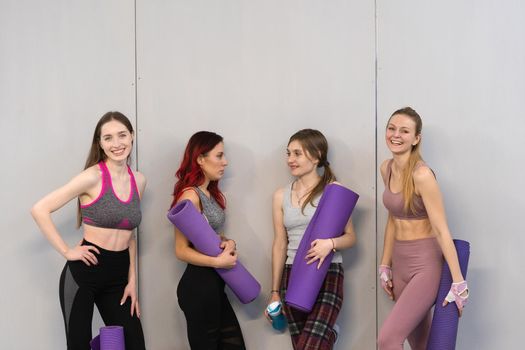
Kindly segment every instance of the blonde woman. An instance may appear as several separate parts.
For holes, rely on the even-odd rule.
[[[440,280],[443,257],[449,265],[453,279],[450,293],[443,305],[455,300],[460,314],[468,296],[467,284],[460,270],[457,254],[448,227],[441,193],[433,171],[423,162],[420,152],[422,124],[421,118],[414,109],[407,107],[394,112],[388,121],[385,136],[387,146],[392,153],[392,158],[383,162],[381,166],[381,173],[385,186],[383,201],[389,213],[388,221],[385,229],[384,246],[379,272],[382,287],[390,298],[396,302],[391,312],[384,322],[379,334],[378,343],[380,350],[402,350],[404,341],[408,339],[412,350],[426,350],[430,327],[430,310],[435,300]]]

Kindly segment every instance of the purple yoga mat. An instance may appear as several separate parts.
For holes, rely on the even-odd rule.
[[[311,311],[326,275],[333,256],[332,251],[326,258],[318,271],[317,267],[317,263],[307,264],[305,258],[306,254],[310,247],[311,242],[316,239],[336,238],[342,234],[347,223],[357,202],[359,195],[352,191],[338,184],[330,184],[325,187],[323,194],[319,202],[316,210],[309,224],[306,229],[297,251],[292,267],[288,286],[285,298],[286,303],[292,307],[307,312]]]
[[[447,262],[444,262],[442,272],[439,289],[436,300],[429,338],[427,345],[427,350],[455,350],[459,319],[457,307],[455,303],[449,303],[446,307],[442,307],[443,301],[451,288],[452,278]],[[466,280],[468,263],[470,252],[470,245],[467,241],[459,240],[453,240],[457,251],[461,272]]]
[[[100,328],[99,335],[92,339],[90,343],[92,350],[125,350],[124,331],[123,326],[108,326]]]
[[[209,256],[217,256],[223,251],[220,247],[221,240],[217,234],[211,227],[204,216],[199,212],[189,200],[184,200],[180,202],[168,212],[168,218],[192,243],[198,251]],[[238,260],[237,263],[232,269],[215,269],[242,303],[246,304],[252,301],[259,295],[261,287],[257,281],[246,269]]]

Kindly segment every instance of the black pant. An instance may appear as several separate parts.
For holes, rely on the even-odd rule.
[[[101,255],[96,254],[98,261],[97,265],[87,266],[83,261],[68,261],[65,266],[61,275],[59,289],[60,299],[65,325],[68,350],[91,350],[89,342],[92,338],[92,320],[94,305],[95,303],[106,325],[116,325],[124,327],[125,345],[127,350],[144,350],[145,346],[143,333],[140,321],[135,314],[132,318],[130,314],[131,302],[129,297],[123,305],[119,305],[124,289],[128,281],[129,261],[129,250],[114,252],[97,247]],[[94,245],[85,241],[82,245]]]
[[[188,264],[186,269],[179,283],[177,290],[178,302],[186,317],[188,339],[192,350],[244,350],[245,346],[240,326],[230,303],[224,291],[224,282],[214,269],[209,267],[202,267]]]

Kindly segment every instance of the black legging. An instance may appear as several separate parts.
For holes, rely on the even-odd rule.
[[[121,307],[120,302],[123,292],[128,280],[129,260],[129,250],[116,252],[105,250],[97,246],[101,254],[96,254],[98,261],[97,265],[87,266],[83,261],[68,261],[63,270],[60,280],[59,293],[66,331],[67,345],[67,350],[91,350],[89,342],[92,338],[92,320],[94,305],[95,303],[106,325],[118,325],[124,327],[125,341],[126,350],[145,350],[144,338],[140,320],[135,316],[131,317],[130,312],[131,302],[129,297]],[[94,245],[85,241],[82,245]]]
[[[230,303],[224,291],[224,282],[214,269],[209,267],[202,267],[188,264],[186,269],[179,283],[177,290],[178,302],[186,317],[188,339],[192,350],[244,350],[245,346],[240,326]]]

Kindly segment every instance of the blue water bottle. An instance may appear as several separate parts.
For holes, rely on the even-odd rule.
[[[282,307],[281,302],[277,301],[274,301],[267,306],[267,311],[272,320],[272,327],[277,330],[279,331],[283,331],[285,329],[286,325],[286,319],[282,312]]]

